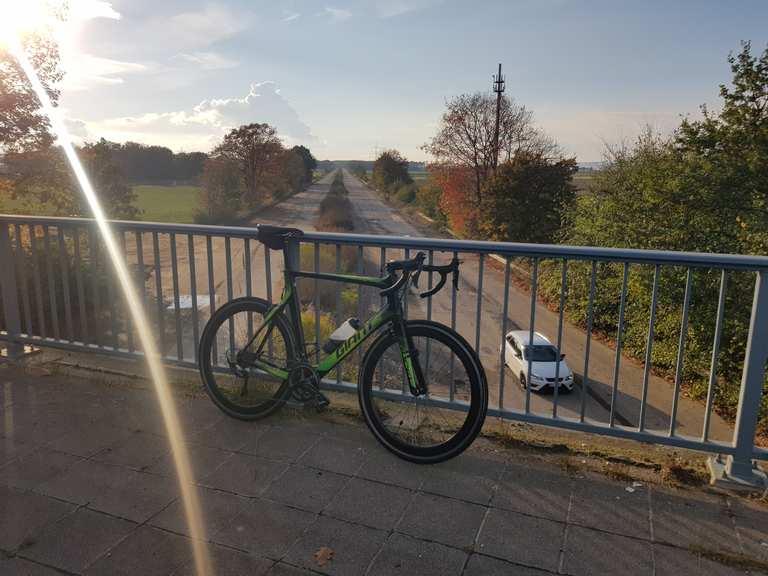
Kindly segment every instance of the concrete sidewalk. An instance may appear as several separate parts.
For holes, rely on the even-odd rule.
[[[768,564],[768,509],[759,504],[706,492],[616,482],[599,475],[567,471],[532,458],[522,460],[489,441],[480,441],[463,456],[444,464],[422,468],[396,459],[377,444],[363,425],[336,423],[330,416],[274,417],[260,423],[242,423],[225,417],[205,398],[179,398],[178,406],[195,470],[213,560],[218,575],[294,575],[315,573],[338,575],[589,575],[717,575],[756,574]],[[177,485],[153,391],[57,376],[34,376],[6,367],[0,370],[0,575],[155,575],[194,574]]]

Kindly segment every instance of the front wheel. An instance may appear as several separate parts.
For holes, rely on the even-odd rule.
[[[424,376],[426,392],[415,397],[410,390],[397,337],[390,333],[383,334],[375,341],[367,352],[362,365],[358,389],[361,410],[371,431],[384,446],[401,458],[418,463],[436,463],[456,456],[469,446],[481,430],[487,410],[488,392],[484,371],[476,354],[460,335],[446,326],[434,322],[417,320],[406,322],[406,330],[412,339]]]

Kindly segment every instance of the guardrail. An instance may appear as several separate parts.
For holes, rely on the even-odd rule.
[[[432,300],[408,299],[408,315],[438,320],[457,328],[478,351],[487,371],[491,393],[490,416],[728,455],[727,474],[742,481],[755,481],[753,459],[768,459],[768,450],[755,444],[768,350],[768,258],[747,256],[322,233],[308,233],[295,248],[303,267],[315,270],[377,273],[389,259],[407,257],[422,249],[434,263],[457,255],[464,260],[460,293],[445,289]],[[0,215],[0,253],[2,300],[2,340],[6,340],[8,356],[18,355],[25,344],[140,358],[131,325],[93,220]],[[156,329],[160,353],[168,364],[196,367],[198,336],[212,309],[233,298],[252,294],[274,302],[282,285],[282,253],[266,251],[250,228],[112,221],[112,225]],[[715,414],[714,401],[719,389],[718,365],[726,308],[726,285],[731,276],[755,278],[748,339],[744,355],[738,408],[733,427]],[[514,327],[527,333],[546,332],[559,353],[565,350],[578,384],[567,396],[557,387],[547,396],[516,385],[517,376],[505,367],[505,335]],[[684,366],[694,271],[703,271],[720,276],[709,374],[704,402],[696,402],[684,396]],[[669,383],[654,375],[652,364],[660,276],[669,268],[682,272],[679,330],[674,376]],[[315,281],[305,292],[307,339],[317,343],[310,353],[320,355],[323,322],[338,323],[351,306],[362,315],[378,305],[378,295],[344,287],[323,292]],[[621,353],[626,330],[625,315],[629,302],[630,270],[646,269],[653,280],[648,312],[646,359],[639,366]],[[615,339],[609,343],[593,334],[595,295],[600,289],[597,266],[614,265],[621,273],[617,290],[618,322]],[[570,265],[590,268],[586,330],[570,325],[566,317]],[[540,277],[545,265],[562,271],[558,302],[548,309],[538,298]],[[355,358],[350,369],[338,370],[335,381],[323,382],[330,388],[347,391],[356,388]],[[517,259],[525,259],[530,274],[517,276]]]

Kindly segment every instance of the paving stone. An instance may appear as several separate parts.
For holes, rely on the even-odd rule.
[[[231,523],[234,519],[249,503],[249,499],[238,496],[205,488],[198,488],[198,496],[208,538],[215,540],[216,534]],[[190,535],[184,509],[183,501],[179,498],[172,504],[163,510],[156,516],[149,521],[151,525],[186,535]]]
[[[441,543],[460,548],[471,547],[486,512],[486,508],[482,506],[444,497],[426,494],[418,494],[412,501],[401,522],[397,525],[396,529],[411,536]]]
[[[768,564],[768,505],[740,499],[732,499],[731,511],[733,512],[736,526],[745,554]]]
[[[702,494],[693,494],[681,491],[672,491],[653,489],[652,496],[652,522],[655,541],[671,544],[679,547],[699,549],[736,554],[741,552],[731,515],[724,500],[720,497],[707,497]]]
[[[37,489],[42,493],[79,504],[86,504],[93,509],[101,511],[137,522],[143,522],[161,510],[178,496],[178,486],[174,479],[139,472],[126,468],[86,460],[76,464],[62,474],[43,484]]]
[[[567,515],[572,489],[572,482],[570,478],[560,471],[544,466],[533,465],[529,466],[510,465],[503,474],[499,482],[497,491],[492,500],[492,506],[503,509],[560,521],[565,521]]]
[[[386,538],[386,532],[352,524],[326,517],[320,517],[303,535],[287,554],[284,560],[289,563],[335,576],[355,576],[365,573],[366,569]],[[333,550],[333,558],[322,566],[316,561],[315,554],[322,546]]]
[[[23,457],[35,451],[39,447],[36,443],[19,439],[16,439],[15,436],[4,436],[0,441],[0,467],[18,458]]]
[[[280,502],[312,512],[320,512],[331,500],[349,481],[349,477],[324,470],[309,468],[299,465],[292,465],[277,481],[273,482],[265,494],[266,498]]]
[[[564,524],[546,519],[528,516],[493,508],[489,513],[481,531],[476,548],[479,552],[507,560],[513,563],[539,568],[554,572],[558,569],[559,555],[563,538]]]
[[[236,493],[245,496],[255,496],[261,494],[269,487],[270,483],[280,476],[288,468],[288,463],[271,460],[261,457],[238,453],[233,455],[210,474],[202,477],[199,482],[207,486]]]
[[[22,544],[27,545],[31,543],[33,538],[45,527],[75,510],[74,505],[37,494],[23,491],[13,488],[0,487],[0,550],[13,551]]]
[[[596,475],[589,475],[575,482],[569,522],[610,532],[646,539],[650,539],[650,522],[648,490],[646,486],[632,486],[625,483],[612,482]],[[627,485],[631,487],[632,493],[626,490]]]
[[[392,529],[401,518],[414,493],[409,490],[395,486],[387,485],[358,478],[352,478],[339,494],[335,497],[326,510],[325,514],[341,519],[381,529]]]
[[[33,489],[43,482],[52,478],[82,459],[80,457],[42,447],[0,468],[0,485],[11,486],[26,489]]]
[[[308,451],[300,460],[302,464],[342,474],[350,475],[355,474],[360,467],[366,455],[365,449],[357,444],[352,442],[330,438],[323,438]]]
[[[139,470],[145,470],[168,451],[168,440],[162,436],[147,432],[135,431],[122,441],[95,454],[92,458],[97,461],[125,466]]]
[[[261,576],[268,573],[275,562],[264,557],[212,544],[208,547],[212,568],[212,575],[219,576]],[[173,576],[198,576],[195,566],[194,561],[190,561],[173,572]]]
[[[473,554],[470,558],[464,571],[462,576],[546,576],[551,573],[536,569],[517,565],[504,561],[479,554]]]
[[[267,576],[309,576],[317,573],[313,572],[293,566],[283,562],[278,562],[267,572]]]
[[[294,461],[301,456],[318,441],[318,436],[300,427],[282,427],[274,426],[258,436],[249,440],[241,450],[243,452],[273,459]]]
[[[238,451],[248,444],[253,442],[270,428],[258,422],[249,422],[230,418],[226,418],[216,422],[208,428],[200,429],[189,435],[189,442],[229,451]]]
[[[4,576],[61,576],[61,572],[19,557],[7,558],[0,554],[0,573]]]
[[[135,529],[137,525],[134,523],[82,508],[49,526],[36,537],[34,543],[23,551],[24,556],[48,565],[69,571],[79,573]]]
[[[424,474],[424,481],[421,487],[423,491],[486,505],[490,502],[504,469],[504,464],[499,461],[487,458],[482,458],[465,453],[457,458],[438,464],[427,467]]]
[[[429,471],[427,467],[398,458],[381,446],[371,448],[362,466],[357,473],[359,477],[415,490],[420,488]]]
[[[466,560],[467,554],[459,550],[431,542],[427,542],[404,535],[395,533],[387,541],[383,548],[374,561],[368,576],[414,575],[425,576],[443,576],[460,575]]]
[[[190,562],[193,556],[189,539],[154,528],[143,526],[135,531],[113,549],[102,556],[83,573],[87,576],[167,576]]]
[[[133,432],[120,427],[104,424],[99,424],[95,426],[82,426],[52,441],[47,445],[51,449],[84,457],[89,457],[109,447],[115,446],[130,437]]]
[[[653,564],[651,546],[649,542],[593,530],[577,526],[569,526],[565,547],[563,568],[566,573],[575,576],[595,576],[609,574],[630,574],[640,576],[653,574]]]
[[[654,576],[747,576],[749,571],[723,565],[704,558],[699,554],[686,550],[669,546],[656,544],[653,548],[655,569]]]
[[[227,460],[232,456],[232,453],[215,448],[199,445],[188,444],[186,447],[193,475],[197,483],[201,482],[203,478],[207,478],[213,473]],[[176,470],[172,452],[166,448],[160,458],[150,465],[147,471],[158,474],[171,477],[176,478]]]
[[[315,521],[316,515],[279,504],[259,499],[251,501],[229,525],[218,532],[215,538],[218,543],[248,551],[274,559],[280,559],[301,535],[305,528]]]

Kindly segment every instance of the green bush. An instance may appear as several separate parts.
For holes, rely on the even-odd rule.
[[[414,184],[404,184],[399,187],[395,195],[396,199],[401,202],[405,204],[410,204],[414,202],[416,198],[416,194],[417,186]]]

